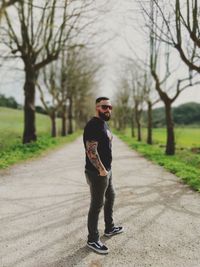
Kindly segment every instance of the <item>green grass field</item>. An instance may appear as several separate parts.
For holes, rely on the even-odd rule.
[[[118,136],[132,148],[136,150],[147,158],[153,161],[162,166],[179,177],[192,188],[200,192],[200,152],[194,153],[191,150],[191,148],[200,148],[200,129],[192,128],[177,128],[176,131],[176,145],[177,149],[176,151],[176,155],[170,156],[165,155],[165,149],[163,145],[165,145],[166,133],[166,129],[154,129],[153,137],[154,141],[154,145],[149,145],[145,143],[145,139],[141,142],[137,142],[136,138],[132,138],[130,129],[128,129],[123,133],[115,132]],[[145,138],[146,129],[143,129],[143,138]]]
[[[65,137],[60,137],[52,138],[50,135],[51,127],[51,123],[49,117],[45,115],[40,114],[36,114],[36,123],[37,135],[38,139],[37,142],[25,145],[22,145],[23,123],[23,110],[15,110],[13,109],[0,107],[0,169],[5,168],[9,166],[22,160],[25,160],[39,155],[45,151],[50,149],[67,143],[73,141],[76,137],[80,135],[80,132],[77,132],[72,135]],[[57,122],[59,129],[60,127],[60,119]]]
[[[22,138],[23,128],[23,110],[15,110],[8,108],[0,107],[0,151],[4,150],[8,148],[13,144],[15,144],[21,142]],[[36,114],[36,123],[37,131],[38,135],[47,134],[45,133],[50,133],[50,120],[47,116],[40,114]]]
[[[200,128],[195,128],[181,127],[183,128],[178,127],[180,128],[175,128],[175,140],[177,147],[189,148],[194,147],[200,147]],[[155,144],[158,143],[164,145],[166,141],[166,129],[164,128],[154,128],[153,131],[153,141]],[[142,129],[142,134],[143,140],[146,140],[146,135],[147,130],[146,129]],[[132,133],[131,132],[130,128],[126,130],[126,134],[130,135]]]

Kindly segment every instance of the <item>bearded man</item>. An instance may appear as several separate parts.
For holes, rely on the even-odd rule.
[[[85,175],[90,189],[91,199],[87,222],[88,230],[88,235],[87,246],[97,252],[103,254],[108,254],[108,248],[100,241],[99,236],[98,225],[99,213],[104,205],[104,214],[105,228],[104,235],[109,237],[123,232],[123,227],[119,226],[115,226],[113,219],[113,207],[115,195],[112,180],[112,172],[111,168],[112,156],[112,134],[106,122],[110,120],[111,117],[112,107],[110,100],[106,97],[100,97],[96,99],[96,114],[86,125],[84,129],[83,139],[86,153]]]

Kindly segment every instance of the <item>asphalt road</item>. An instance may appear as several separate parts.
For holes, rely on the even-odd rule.
[[[145,267],[149,266],[158,267],[200,267],[200,194],[192,191],[187,186],[182,184],[174,175],[168,173],[162,168],[151,163],[130,149],[115,137],[113,145],[113,176],[116,192],[116,199],[114,212],[116,225],[124,225],[125,233],[109,238],[103,237],[104,225],[102,212],[100,217],[99,226],[102,241],[106,243],[110,251],[108,255],[101,255],[97,254],[86,247],[87,231],[86,225],[89,202],[89,189],[84,176],[84,151],[81,138],[70,144],[41,158],[23,163],[1,172],[0,185],[0,267],[70,267],[74,266],[85,267],[122,267],[126,266]]]

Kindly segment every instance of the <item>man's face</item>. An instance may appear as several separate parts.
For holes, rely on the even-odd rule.
[[[110,119],[112,110],[112,106],[110,100],[104,100],[100,101],[98,104],[97,102],[96,109],[98,113],[99,117],[105,121],[108,121]]]

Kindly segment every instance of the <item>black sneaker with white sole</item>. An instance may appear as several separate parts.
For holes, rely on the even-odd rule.
[[[118,234],[123,232],[124,230],[122,226],[114,226],[110,231],[106,231],[105,230],[104,235],[108,237],[111,236]]]
[[[93,250],[101,254],[107,254],[109,251],[107,247],[99,240],[98,241],[90,242],[88,240],[87,245],[87,246]]]

